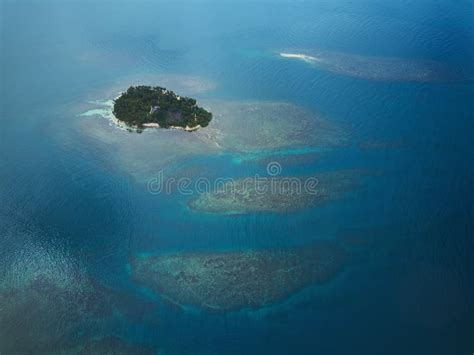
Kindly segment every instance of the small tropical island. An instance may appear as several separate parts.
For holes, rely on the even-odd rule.
[[[206,127],[212,119],[213,114],[198,106],[195,99],[187,97],[182,97],[169,90],[158,86],[154,87],[148,86],[131,86],[121,96],[114,100],[113,114],[119,121],[124,122],[127,126],[138,129],[151,128],[171,128],[182,129],[188,131],[194,131],[202,127]]]

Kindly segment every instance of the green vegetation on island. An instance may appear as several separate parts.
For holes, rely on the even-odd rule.
[[[113,113],[118,120],[125,122],[128,126],[142,128],[149,126],[158,125],[162,128],[179,127],[188,130],[194,130],[200,127],[206,127],[212,119],[212,114],[201,107],[197,106],[195,99],[187,97],[181,97],[173,92],[162,87],[138,86],[132,86],[118,98],[114,102]]]

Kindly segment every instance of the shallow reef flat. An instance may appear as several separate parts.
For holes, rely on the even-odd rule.
[[[340,171],[318,173],[311,177],[304,178],[300,177],[273,177],[258,179],[251,177],[244,178],[233,181],[228,181],[217,187],[212,191],[204,193],[190,200],[187,205],[193,210],[200,212],[230,215],[261,212],[268,212],[283,213],[298,210],[342,198],[360,183],[361,172],[354,170],[342,170]]]
[[[328,281],[344,268],[347,258],[347,252],[335,242],[321,241],[309,246],[285,249],[272,250],[184,253],[134,257],[131,261],[131,270],[134,281],[150,289],[178,305],[190,305],[212,312],[222,312],[250,308],[258,308],[280,302],[306,287]]]
[[[195,132],[189,132],[174,130],[147,129],[142,133],[129,132],[125,129],[117,126],[113,120],[112,107],[105,100],[100,110],[95,109],[87,111],[88,115],[77,120],[77,127],[84,138],[84,144],[98,146],[108,158],[107,160],[112,163],[120,170],[135,177],[139,181],[148,179],[156,176],[160,170],[170,167],[181,159],[191,158],[197,155],[218,153],[219,148],[199,138]],[[70,148],[76,150],[76,146]],[[98,117],[106,119],[96,119]],[[67,140],[63,141],[68,144]]]
[[[293,104],[281,102],[259,102],[208,100],[198,100],[198,103],[213,114],[213,119],[208,126],[195,132],[187,132],[172,130],[147,129],[141,134],[131,133],[123,129],[118,129],[112,113],[112,100],[94,101],[76,122],[81,134],[97,143],[103,143],[105,148],[111,155],[112,160],[117,160],[119,167],[136,176],[138,180],[146,180],[165,167],[169,169],[173,163],[199,155],[229,153],[242,157],[261,158],[273,153],[295,148],[305,148],[305,153],[341,145],[348,141],[347,131],[329,120]],[[95,117],[106,118],[101,120]]]
[[[214,114],[214,118],[208,129],[198,133],[226,151],[241,153],[249,153],[294,147],[331,147],[343,144],[347,141],[347,133],[343,128],[320,115],[293,104],[284,102],[246,101],[209,101],[204,103]]]
[[[402,58],[379,57],[351,54],[329,51],[305,50],[292,50],[279,53],[282,58],[301,60],[315,66],[317,68],[329,71],[338,74],[368,80],[393,81],[424,82],[446,82],[467,80],[467,75],[457,68],[453,68],[438,62],[426,60],[414,60]]]

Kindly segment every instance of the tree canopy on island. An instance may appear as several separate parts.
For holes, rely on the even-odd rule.
[[[144,124],[151,123],[157,123],[160,127],[167,128],[173,126],[193,128],[199,126],[204,127],[208,125],[212,118],[212,114],[201,107],[197,106],[195,99],[187,97],[180,97],[173,92],[162,87],[140,86],[130,86],[127,91],[114,101],[114,107],[113,112],[115,117],[130,126],[135,127],[142,128]]]

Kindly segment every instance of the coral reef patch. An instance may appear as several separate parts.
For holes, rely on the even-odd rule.
[[[308,246],[277,250],[273,249],[252,251],[209,252],[166,254],[150,256],[137,256],[131,260],[131,273],[134,281],[150,289],[176,304],[196,306],[210,312],[219,312],[251,308],[258,308],[279,302],[308,286],[325,282],[334,277],[343,267],[347,258],[345,250],[334,242],[322,241]]]

